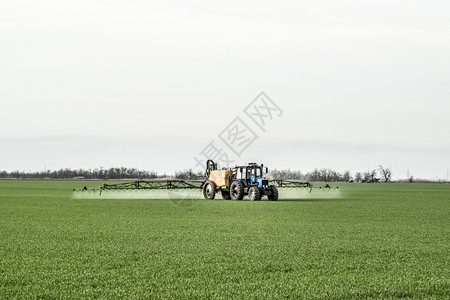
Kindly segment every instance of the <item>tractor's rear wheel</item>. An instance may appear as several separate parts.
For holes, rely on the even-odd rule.
[[[230,191],[221,190],[222,198],[225,200],[229,200],[231,199],[230,192]]]
[[[259,188],[256,186],[251,186],[248,192],[249,199],[252,201],[257,201],[261,200],[261,194]]]
[[[215,190],[216,186],[215,186],[214,182],[207,180],[209,181],[206,181],[203,187],[203,195],[205,199],[214,199],[215,197]]]
[[[271,186],[272,194],[268,196],[268,201],[277,201],[279,197],[279,193],[277,187],[273,186]]]
[[[244,186],[242,182],[235,180],[237,181],[233,181],[230,187],[230,196],[232,200],[242,200],[244,195]]]

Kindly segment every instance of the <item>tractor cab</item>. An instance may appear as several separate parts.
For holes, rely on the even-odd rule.
[[[260,189],[268,186],[268,180],[264,178],[263,174],[268,173],[268,169],[263,166],[264,165],[259,165],[255,163],[250,163],[244,166],[237,166],[232,169],[233,173],[233,179],[243,182],[244,186],[257,185]]]

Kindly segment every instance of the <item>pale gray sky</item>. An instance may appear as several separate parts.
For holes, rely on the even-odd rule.
[[[392,167],[395,178],[404,178],[408,169],[416,178],[446,178],[450,162],[450,17],[450,1],[133,1],[6,1],[0,2],[0,170],[38,170],[63,168],[128,166],[168,173],[195,165],[194,157],[211,141],[229,152],[217,136],[239,115],[245,120],[244,108],[263,90],[281,109],[283,114],[268,124],[265,132],[257,131],[259,138],[238,157],[234,155],[235,162],[261,161],[272,168],[288,168],[309,171],[314,168],[327,167],[338,170],[364,171],[382,165]]]

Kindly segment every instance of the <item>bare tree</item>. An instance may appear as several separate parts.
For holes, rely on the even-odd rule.
[[[350,171],[346,170],[342,175],[342,180],[346,182],[349,182],[352,178]]]
[[[392,172],[390,168],[385,168],[381,165],[379,165],[379,171],[385,182],[389,182],[390,181],[392,176]]]
[[[378,182],[378,179],[376,178],[377,172],[377,171],[378,170],[374,169],[370,171],[370,177],[372,182]]]
[[[375,183],[379,181],[379,180],[380,179],[376,178],[377,170],[373,169],[375,170],[369,170],[366,172],[364,172],[363,177],[366,181],[367,182],[371,183]]]

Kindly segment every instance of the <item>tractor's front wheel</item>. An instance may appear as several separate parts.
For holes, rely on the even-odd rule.
[[[268,201],[277,201],[279,197],[279,193],[277,187],[273,186],[271,186],[272,193],[268,197]]]
[[[243,183],[237,180],[233,181],[230,187],[230,196],[232,200],[242,200],[244,195],[244,187]]]
[[[209,181],[206,181],[203,187],[203,195],[205,199],[214,199],[215,197],[215,190],[216,186],[215,186],[214,182],[207,180]]]
[[[248,192],[249,199],[252,201],[257,201],[261,200],[261,193],[258,187],[256,186],[251,186]]]

